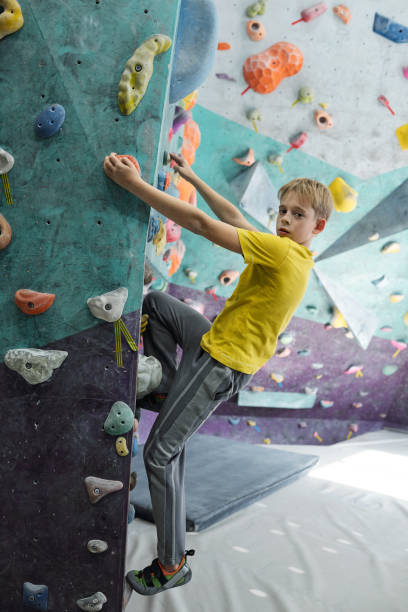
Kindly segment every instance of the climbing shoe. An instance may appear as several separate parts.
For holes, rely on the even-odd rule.
[[[158,558],[154,559],[152,564],[139,571],[133,570],[127,573],[126,580],[130,587],[141,595],[152,595],[175,587],[182,586],[189,582],[192,577],[192,572],[190,567],[186,561],[186,557],[194,555],[195,550],[186,550],[182,560],[179,566],[174,572],[169,572],[165,571]]]

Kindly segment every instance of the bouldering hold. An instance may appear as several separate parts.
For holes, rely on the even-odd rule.
[[[275,354],[277,358],[284,358],[288,357],[291,353],[291,349],[287,346],[286,347],[278,349]]]
[[[301,349],[297,351],[297,354],[302,357],[310,355],[311,352],[310,349]]]
[[[116,440],[115,446],[117,454],[120,456],[127,456],[129,453],[129,449],[128,451],[126,440],[124,437],[120,436]]]
[[[350,365],[344,372],[344,374],[351,375],[351,374],[355,374],[355,378],[364,376],[363,375],[362,370],[364,367],[363,365]]]
[[[113,322],[119,320],[123,313],[124,307],[128,297],[128,289],[124,287],[119,287],[118,289],[93,297],[87,299],[87,304],[93,316],[108,322]]]
[[[253,427],[257,426],[256,425],[256,421],[254,420],[249,419],[248,421],[247,419],[247,422],[248,426]]]
[[[218,279],[222,285],[227,286],[233,283],[239,276],[239,271],[235,270],[224,270],[218,277]]]
[[[403,294],[399,292],[395,292],[389,296],[389,300],[393,303],[398,303],[402,301],[404,297],[404,295]]]
[[[380,288],[387,285],[388,284],[388,280],[387,280],[385,275],[382,275],[382,276],[376,279],[374,279],[370,282],[377,288]]]
[[[361,390],[359,393],[359,395],[363,397],[368,395],[369,393],[369,391],[367,391]]]
[[[121,401],[116,401],[112,406],[103,426],[105,432],[113,436],[119,436],[132,430],[134,417],[133,412],[127,404]],[[140,354],[139,359],[140,361],[141,356]]]
[[[229,43],[225,42],[219,42],[217,46],[217,50],[222,50],[222,51],[231,49],[231,45]]]
[[[383,245],[381,249],[381,253],[386,254],[394,254],[399,252],[400,250],[400,243],[399,243],[395,241],[390,241]]]
[[[199,127],[197,123],[193,119],[189,119],[184,126],[183,143],[181,150],[181,155],[183,155],[190,166],[194,164],[195,158],[195,153],[200,144],[201,140],[201,135]]]
[[[290,145],[291,145],[289,149],[287,149],[286,153],[288,153],[293,149],[299,149],[306,142],[307,138],[307,133],[303,132],[301,132],[294,136],[290,141]]]
[[[281,385],[281,384],[284,380],[284,376],[282,374],[276,373],[271,373],[270,376],[271,379],[278,384]]]
[[[9,172],[13,167],[15,162],[14,158],[11,154],[4,150],[5,149],[0,148],[0,174],[5,174]]]
[[[198,90],[196,89],[182,99],[177,102],[178,106],[182,107],[185,110],[191,110],[195,105],[197,101],[198,94]]]
[[[351,18],[351,13],[350,9],[346,6],[342,4],[340,4],[334,7],[333,8],[333,13],[343,21],[343,23],[348,24]]]
[[[307,428],[307,423],[305,422],[299,422],[298,424],[298,428]]]
[[[148,242],[152,241],[155,235],[156,235],[160,228],[160,218],[157,212],[153,209],[151,209],[148,229],[148,233],[147,240]]]
[[[153,61],[156,55],[163,53],[170,48],[172,41],[168,36],[161,34],[154,34],[146,40],[136,49],[131,57],[127,61],[119,83],[118,103],[121,111],[124,115],[130,115],[135,109],[144,97],[146,91],[153,72]]]
[[[214,286],[210,286],[205,289],[205,293],[212,296],[215,301],[219,300],[215,292],[216,291],[216,287]]]
[[[30,348],[20,348],[16,349],[10,349],[6,354],[4,358],[5,365],[11,369],[17,372],[30,384],[38,384],[49,380],[53,374],[53,370],[59,368],[68,355],[67,351],[53,350],[46,350]]]
[[[309,395],[313,395],[317,393],[318,388],[317,387],[313,387],[305,386],[305,390],[304,388],[305,393]]]
[[[291,333],[287,332],[283,332],[278,338],[280,342],[281,342],[286,345],[290,344],[292,342],[294,338]]]
[[[46,293],[42,293],[28,289],[19,289],[15,294],[14,299],[17,306],[23,313],[30,315],[37,315],[43,313],[50,308],[53,303],[55,298],[55,294]]]
[[[129,491],[133,491],[136,486],[137,482],[137,472],[133,471],[132,473],[131,471],[129,482]]]
[[[408,28],[381,15],[375,12],[373,27],[373,31],[378,34],[384,37],[393,42],[399,43],[403,43],[408,42]]]
[[[190,298],[185,298],[183,301],[187,304],[192,308],[201,314],[204,314],[205,311],[204,304],[196,300],[194,300]]]
[[[350,424],[349,426],[350,430],[354,433],[358,433],[357,432],[359,428],[358,424]]]
[[[311,367],[314,369],[322,369],[324,366],[324,364],[319,362],[315,362],[311,364]]]
[[[255,161],[254,153],[252,148],[249,148],[247,154],[242,157],[234,157],[233,159],[237,164],[249,167],[250,166],[255,163],[256,159]]]
[[[324,130],[328,129],[332,127],[333,127],[333,121],[331,117],[326,111],[320,110],[316,110],[314,113],[314,119],[316,124],[319,129]]]
[[[408,148],[408,123],[397,128],[395,131],[397,137],[401,148],[403,150],[407,150]]]
[[[12,235],[12,231],[10,225],[2,214],[0,214],[0,250],[1,250],[7,247],[11,240]]]
[[[374,241],[378,240],[380,236],[378,232],[376,232],[372,234],[368,237],[369,242],[370,241]]]
[[[353,211],[357,204],[358,191],[356,191],[350,186],[340,177],[336,177],[329,185],[329,189],[332,195],[335,209],[338,212],[347,213]]]
[[[323,442],[323,439],[319,436],[318,432],[315,431],[313,434],[313,438],[314,436],[319,442]]]
[[[0,8],[2,8],[2,12],[0,14],[0,39],[21,29],[24,23],[21,7],[17,0],[0,0]]]
[[[395,115],[395,113],[393,109],[392,109],[388,100],[384,95],[379,95],[381,96],[378,96],[377,100],[382,104],[394,115]]]
[[[403,320],[404,324],[408,326],[408,312],[404,315]]]
[[[283,156],[281,155],[274,155],[272,154],[267,157],[269,163],[278,167],[279,171],[282,173],[283,171],[282,166],[283,160]]]
[[[151,286],[151,290],[158,291],[166,291],[166,290],[168,286],[168,281],[162,278],[159,278],[155,279]]]
[[[334,402],[330,400],[322,400],[324,399],[320,400],[320,406],[325,409],[332,407],[334,404]]]
[[[327,106],[328,108],[328,103],[319,103],[319,106],[324,110],[326,110]]]
[[[391,344],[397,349],[392,356],[394,358],[402,351],[406,349],[408,344],[403,341],[397,341],[391,340]]]
[[[364,405],[360,402],[353,402],[353,405],[352,403],[353,408],[358,409],[362,407]]]
[[[138,447],[138,439],[136,435],[134,437],[133,435],[132,446],[132,457],[134,457],[137,455]]]
[[[95,539],[88,541],[87,546],[88,551],[94,554],[99,554],[106,551],[108,549],[108,545],[106,541]]]
[[[48,587],[45,585],[37,585],[30,582],[24,582],[23,587],[23,605],[37,610],[48,611]]]
[[[259,0],[246,8],[246,15],[251,18],[252,18],[258,15],[263,15],[265,11],[266,7],[267,0]]]
[[[382,372],[385,376],[390,376],[395,373],[398,369],[398,366],[394,365],[387,365],[383,367]]]
[[[308,22],[317,17],[323,14],[327,10],[327,6],[324,1],[319,3],[301,11],[301,18],[291,23],[292,26],[302,21]]]
[[[271,443],[271,442],[270,438],[264,438],[263,443],[267,445],[270,445]]]
[[[129,525],[134,519],[135,517],[135,509],[134,505],[130,503],[128,507],[128,516],[127,521]]]
[[[185,268],[184,271],[185,275],[189,278],[192,283],[195,283],[196,278],[198,273],[196,271],[189,268]]]
[[[215,75],[218,79],[225,80],[233,82],[236,82],[236,79],[230,76],[226,73],[216,73]]]
[[[121,155],[116,155],[116,157],[121,158],[127,158],[135,167],[140,176],[141,175],[141,171],[139,163],[135,157],[131,155],[123,154],[119,154]]]
[[[292,107],[295,105],[299,102],[303,104],[307,104],[313,102],[314,98],[314,90],[310,87],[306,86],[299,89],[297,99],[292,103]]]
[[[103,479],[98,477],[88,476],[84,480],[87,490],[90,502],[94,504],[100,501],[104,497],[109,494],[121,490],[123,487],[123,483],[119,481]]]
[[[246,115],[247,117],[252,123],[255,131],[258,132],[257,123],[255,122],[260,121],[262,121],[263,118],[261,112],[257,109],[253,109],[249,111],[248,111]]]
[[[390,326],[382,326],[380,329],[380,331],[385,332],[390,332],[392,331],[392,327]]]
[[[323,374],[319,374],[314,377],[318,380],[320,380],[322,378]]]
[[[406,67],[402,67],[403,76],[407,79],[408,79],[408,66],[404,66]]]
[[[168,277],[172,276],[178,270],[180,266],[186,250],[184,242],[182,240],[178,240],[170,244],[169,248],[165,250],[162,259],[167,264],[168,268]]]
[[[192,115],[191,111],[187,111],[180,106],[176,106],[175,113],[172,125],[173,135],[177,133],[181,127],[191,119],[192,119]]]
[[[316,315],[318,311],[318,308],[316,306],[312,305],[308,305],[307,304],[306,309],[310,315]]]
[[[165,224],[166,228],[166,239],[167,243],[175,242],[176,241],[180,239],[181,235],[181,230],[182,230],[181,226],[177,224],[173,221],[170,219],[168,219]]]
[[[249,38],[254,41],[259,41],[264,38],[266,33],[263,24],[260,22],[255,20],[251,20],[247,22],[246,27]]]
[[[88,612],[99,612],[107,601],[106,596],[101,592],[97,592],[85,598],[77,599],[76,603],[81,610]]]
[[[159,360],[153,356],[139,355],[136,385],[136,398],[139,399],[143,398],[157,388],[162,379],[162,366]]]
[[[59,104],[51,104],[43,109],[37,116],[35,120],[35,132],[38,137],[43,138],[47,138],[53,136],[59,131],[65,120],[65,110],[63,106]]]
[[[179,192],[179,199],[191,204],[194,205],[195,195],[195,187],[188,181],[181,176],[177,183],[177,187]]]
[[[250,391],[256,393],[264,391],[264,387],[262,386],[253,385],[251,386],[250,387]]]
[[[330,322],[330,325],[334,328],[345,328],[349,327],[341,312],[335,307],[334,306],[333,312],[333,316]]]
[[[273,45],[262,52],[251,56],[247,58],[243,66],[243,75],[248,87],[242,94],[251,88],[256,92],[262,94],[273,92],[283,79],[295,75],[301,70],[303,63],[303,56],[299,48],[292,44],[287,42],[278,42]]]
[[[228,420],[229,423],[233,425],[237,425],[239,424],[241,419],[238,417],[229,417]]]

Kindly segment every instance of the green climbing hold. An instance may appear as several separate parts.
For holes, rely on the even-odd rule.
[[[398,370],[398,366],[394,365],[387,365],[382,369],[382,373],[387,376],[389,376],[393,374]]]
[[[259,0],[246,8],[246,14],[249,18],[253,18],[258,15],[263,15],[265,11],[266,7],[266,4],[267,0]]]
[[[104,423],[104,429],[106,433],[115,436],[121,435],[128,432],[133,426],[134,416],[132,411],[128,405],[121,401],[117,401],[112,406],[109,414]]]

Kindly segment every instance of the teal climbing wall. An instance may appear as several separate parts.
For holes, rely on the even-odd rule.
[[[91,0],[21,0],[25,23],[21,30],[1,40],[2,67],[0,83],[1,117],[0,146],[14,156],[15,164],[8,177],[14,204],[9,207],[0,191],[0,210],[12,227],[13,237],[8,247],[0,252],[1,305],[0,346],[0,406],[4,425],[0,438],[3,483],[0,572],[7,582],[2,589],[2,607],[9,612],[21,611],[23,581],[49,586],[49,609],[74,610],[78,599],[103,590],[109,602],[105,609],[121,610],[127,521],[130,456],[120,458],[115,451],[115,440],[101,429],[113,402],[120,399],[134,408],[137,356],[122,339],[124,368],[116,367],[113,325],[93,318],[86,304],[87,298],[124,286],[130,290],[123,317],[132,336],[138,340],[144,261],[149,208],[110,181],[103,172],[103,157],[112,151],[137,156],[145,179],[154,184],[163,155],[164,125],[168,125],[172,108],[167,103],[174,48],[155,58],[153,75],[143,100],[130,116],[122,116],[117,105],[118,84],[126,62],[140,44],[154,33],[164,33],[175,41],[180,1]],[[46,383],[31,386],[2,363],[8,349],[25,347],[67,350],[68,358]],[[26,316],[14,304],[14,293],[23,287],[56,294],[54,305],[40,316]],[[34,119],[43,108],[53,102],[64,106],[67,117],[58,135],[40,140],[34,133]],[[123,482],[123,489],[91,506],[84,484],[84,477],[91,475]],[[86,551],[88,539],[102,538],[109,542],[109,553],[97,556]],[[132,432],[125,435],[129,449],[132,443]]]

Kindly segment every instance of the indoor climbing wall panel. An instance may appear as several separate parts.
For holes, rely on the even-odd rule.
[[[25,21],[22,29],[1,39],[3,68],[0,89],[2,104],[1,149],[14,156],[14,165],[7,174],[8,188],[0,192],[0,212],[11,226],[12,240],[0,253],[2,323],[0,327],[0,376],[2,496],[0,563],[3,608],[11,612],[23,610],[23,584],[27,606],[64,611],[79,609],[77,602],[101,591],[106,598],[105,609],[121,611],[127,524],[130,457],[117,454],[114,437],[102,428],[114,402],[123,401],[134,411],[137,362],[137,349],[143,284],[143,265],[150,208],[109,180],[103,172],[103,158],[112,151],[137,157],[144,179],[154,185],[162,162],[162,123],[170,109],[167,103],[174,45],[153,58],[153,72],[143,97],[131,115],[123,114],[118,105],[118,85],[128,59],[149,37],[160,33],[175,41],[180,0],[142,2],[97,0],[91,1],[26,0],[20,3]],[[129,290],[118,297],[123,312],[120,325],[93,317],[86,300],[122,288]],[[12,353],[24,348],[62,351],[38,384],[26,380],[45,368],[38,366],[39,353]],[[54,114],[61,104],[66,117],[57,133],[43,139],[44,116],[37,117],[48,106]],[[121,488],[101,498],[102,487],[94,484],[91,493],[99,490],[97,504],[88,494],[84,479],[90,476],[121,482]],[[19,304],[28,314],[16,306],[14,295],[20,288],[56,295],[48,309],[40,314],[42,297],[20,295]],[[89,552],[88,542],[97,539],[109,545],[103,553]],[[102,300],[102,312],[114,310],[116,297]],[[130,452],[132,445],[132,430],[123,433]],[[14,367],[20,361],[22,375],[7,365]]]

